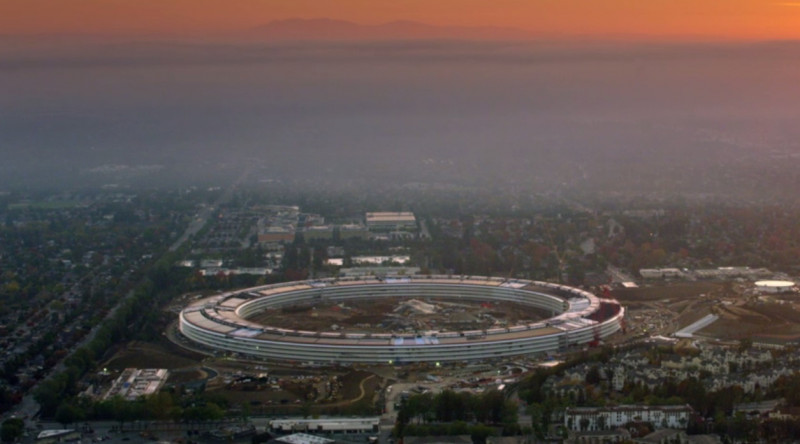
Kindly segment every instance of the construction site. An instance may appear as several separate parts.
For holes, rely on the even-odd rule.
[[[619,289],[611,292],[613,296],[628,308],[627,330],[635,336],[672,335],[681,332],[685,328],[695,325],[690,334],[676,336],[724,340],[738,340],[749,337],[757,342],[784,344],[797,341],[800,337],[800,301],[794,293],[771,294],[758,291],[751,282],[693,282],[662,284],[630,289]]]
[[[328,302],[311,305],[307,304],[263,310],[248,319],[261,324],[280,328],[313,331],[339,331],[344,333],[357,332],[363,333],[410,332],[433,330],[448,331],[483,330],[534,322],[551,317],[553,314],[531,306],[503,301],[457,301],[440,298],[422,300],[401,298],[385,298],[363,299],[341,302]]]

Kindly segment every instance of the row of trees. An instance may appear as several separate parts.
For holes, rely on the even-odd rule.
[[[448,436],[469,435],[474,443],[485,443],[488,436],[496,436],[500,434],[497,428],[482,424],[469,424],[463,421],[457,421],[450,423],[414,424],[407,425],[404,430],[405,436]]]
[[[25,423],[21,418],[10,418],[5,420],[0,427],[0,440],[5,443],[14,442],[23,436]]]
[[[119,422],[121,426],[125,423],[136,420],[148,420],[195,421],[210,421],[223,419],[229,406],[226,399],[207,395],[199,395],[186,397],[174,392],[162,391],[155,394],[132,401],[126,400],[118,396],[102,401],[94,401],[90,398],[82,397],[76,398],[72,402],[59,404],[54,415],[55,420],[65,425],[90,419],[95,420],[114,420]]]
[[[513,434],[519,431],[517,420],[517,403],[507,400],[504,393],[495,390],[476,395],[466,392],[456,392],[449,390],[445,390],[437,394],[426,393],[412,395],[402,402],[399,410],[395,434],[400,437],[409,435],[432,434],[464,434],[465,429],[456,425],[445,426],[441,423],[468,423],[489,424],[503,427],[504,433]]]
[[[763,419],[758,417],[748,417],[743,411],[731,416],[718,415],[713,421],[701,420],[697,418],[689,423],[688,434],[714,433],[724,437],[731,442],[797,442],[800,437],[800,420],[796,419],[776,418]]]
[[[61,404],[75,405],[73,398],[79,393],[78,382],[89,370],[93,369],[96,365],[113,346],[141,336],[153,336],[149,331],[157,328],[157,319],[159,310],[153,310],[177,294],[182,279],[174,273],[185,273],[181,269],[170,266],[176,259],[174,254],[167,254],[147,271],[147,277],[121,302],[112,315],[101,324],[92,340],[78,349],[64,361],[65,369],[39,384],[34,393],[34,397],[41,407],[42,417],[53,417]]]

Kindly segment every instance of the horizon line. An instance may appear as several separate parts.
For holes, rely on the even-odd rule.
[[[721,34],[614,32],[582,33],[558,31],[541,32],[523,28],[490,24],[484,25],[448,25],[405,19],[385,21],[375,24],[363,23],[346,19],[326,17],[290,17],[268,21],[262,24],[234,28],[202,31],[198,30],[173,31],[167,30],[123,31],[108,30],[100,31],[63,31],[19,33],[0,33],[0,39],[72,38],[157,39],[202,40],[210,41],[227,39],[232,40],[253,41],[259,39],[251,33],[270,25],[294,21],[303,22],[328,21],[341,23],[364,28],[378,28],[396,24],[418,25],[445,30],[466,31],[490,30],[515,32],[521,35],[513,37],[502,37],[448,36],[436,37],[411,35],[400,37],[389,36],[361,37],[317,37],[311,36],[304,38],[265,37],[262,43],[299,41],[304,42],[324,42],[417,41],[487,41],[530,42],[528,41],[619,43],[740,43],[800,42],[800,37],[759,36],[737,36]]]

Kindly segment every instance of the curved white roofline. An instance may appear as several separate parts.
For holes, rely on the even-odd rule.
[[[342,362],[433,361],[464,360],[517,355],[550,350],[593,341],[619,330],[624,311],[620,306],[615,315],[599,323],[590,318],[601,307],[601,300],[590,292],[567,286],[538,281],[466,276],[409,276],[402,279],[383,279],[375,277],[298,281],[251,288],[217,295],[195,302],[180,313],[180,331],[190,339],[214,349],[236,352],[269,359]],[[382,297],[417,297],[421,295],[448,298],[461,298],[477,300],[504,300],[543,308],[560,314],[546,321],[473,331],[427,331],[414,334],[400,333],[317,332],[279,328],[255,323],[246,319],[251,314],[266,308],[314,302],[318,300],[340,300]],[[618,304],[614,301],[603,300],[607,304]]]

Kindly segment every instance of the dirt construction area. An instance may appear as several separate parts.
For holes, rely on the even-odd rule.
[[[553,314],[525,305],[505,302],[489,301],[484,302],[458,301],[439,299],[424,299],[381,298],[377,299],[359,300],[335,303],[331,302],[313,305],[301,305],[266,310],[249,318],[256,323],[282,328],[316,331],[368,332],[372,333],[409,332],[428,330],[451,331],[479,330],[538,321]]]
[[[797,303],[793,301],[778,300],[770,298],[759,298],[759,300],[719,306],[714,312],[719,316],[719,320],[699,332],[704,335],[726,339],[739,339],[751,336],[754,340],[782,343],[800,339],[800,311]]]
[[[626,323],[629,332],[646,335],[669,335],[710,314],[718,316],[716,321],[697,332],[694,336],[724,340],[736,340],[749,337],[755,340],[774,342],[785,342],[800,339],[800,295],[773,296],[757,294],[750,282],[682,282],[661,284],[612,291],[611,295],[626,307]]]
[[[288,364],[284,366],[267,365],[263,363],[237,361],[224,358],[213,358],[187,351],[169,343],[131,342],[120,348],[103,366],[108,372],[102,383],[108,385],[126,368],[165,368],[170,371],[167,386],[183,386],[194,389],[201,386],[205,392],[225,398],[232,405],[247,406],[253,413],[290,413],[311,404],[321,413],[326,411],[347,412],[356,408],[373,405],[377,394],[381,392],[386,383],[385,379],[369,371],[346,368],[310,368]]]

